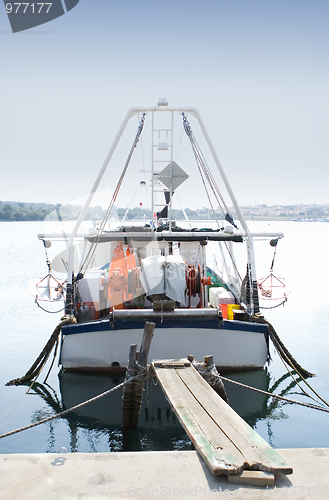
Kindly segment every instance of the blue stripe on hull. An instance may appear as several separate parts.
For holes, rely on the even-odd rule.
[[[152,319],[155,323],[157,329],[166,328],[175,328],[179,327],[191,329],[213,329],[236,330],[248,332],[256,332],[261,334],[265,334],[267,330],[267,325],[257,323],[229,320],[224,320],[220,322],[216,319],[194,318],[190,320],[185,318],[183,319],[167,319],[164,317],[162,322],[160,319]],[[113,322],[108,319],[79,324],[63,326],[62,331],[64,336],[69,335],[104,331],[138,329],[142,327],[145,323],[145,319],[138,320],[134,319],[116,320]]]

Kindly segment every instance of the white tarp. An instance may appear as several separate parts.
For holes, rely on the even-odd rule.
[[[141,260],[142,271],[141,280],[147,296],[158,294],[165,294],[169,299],[174,300],[185,306],[185,290],[186,286],[185,273],[185,262],[182,256],[178,255],[158,256],[151,256]]]

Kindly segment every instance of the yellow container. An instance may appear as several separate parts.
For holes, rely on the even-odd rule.
[[[238,304],[227,304],[227,319],[229,320],[233,320],[234,318],[233,313],[233,309],[240,309],[240,305]]]

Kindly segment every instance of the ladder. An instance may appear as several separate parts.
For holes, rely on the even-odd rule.
[[[155,209],[160,208],[164,208],[165,205],[169,206],[168,216],[169,220],[169,231],[171,231],[172,225],[172,219],[171,215],[172,205],[172,189],[169,190],[169,203],[162,198],[161,202],[159,202],[159,192],[164,196],[164,192],[163,185],[156,179],[156,175],[168,164],[173,161],[173,145],[174,113],[172,110],[167,113],[157,113],[157,115],[153,109],[152,114],[152,155],[151,162],[152,166],[151,175],[152,203],[152,228],[155,229],[156,217]]]

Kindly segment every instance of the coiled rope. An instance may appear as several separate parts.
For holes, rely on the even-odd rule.
[[[61,322],[57,325],[55,329],[51,335],[47,343],[34,363],[24,376],[14,379],[10,381],[5,384],[7,386],[17,385],[21,385],[26,382],[35,378],[38,377],[49,357],[53,348],[58,340],[62,327],[70,324],[74,324],[77,322],[75,317],[71,315],[67,315],[62,318]]]
[[[123,387],[134,380],[139,379],[143,380],[147,375],[147,369],[143,367],[143,371],[139,373],[135,376],[126,380],[120,384],[92,398],[61,412],[28,425],[0,435],[0,439],[6,437],[10,436],[29,429],[56,419],[61,418],[69,413],[78,409],[103,397],[113,392],[118,389]]]

